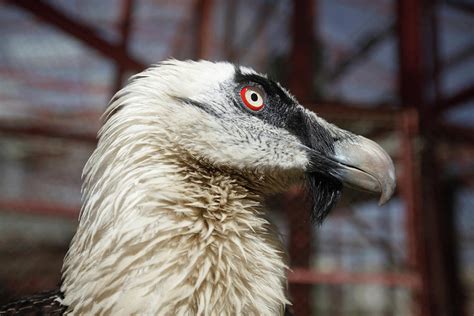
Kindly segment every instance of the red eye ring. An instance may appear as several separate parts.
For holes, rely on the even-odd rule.
[[[251,86],[245,86],[245,87],[241,89],[240,94],[241,98],[244,103],[246,107],[253,111],[259,111],[265,106],[264,102],[263,93],[259,88]]]

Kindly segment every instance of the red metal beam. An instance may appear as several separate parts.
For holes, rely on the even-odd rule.
[[[28,0],[9,0],[7,2],[30,13],[45,22],[56,27],[69,35],[70,35],[89,47],[94,49],[104,56],[113,60],[124,68],[136,71],[143,70],[147,65],[131,56],[125,51],[120,43],[112,43],[102,38],[94,28],[69,16],[52,6],[41,0],[30,1]]]
[[[119,20],[119,25],[121,37],[120,46],[123,51],[128,55],[128,45],[133,14],[133,10],[134,0],[122,0],[121,14]],[[117,66],[115,78],[115,82],[113,86],[112,94],[119,90],[122,86],[124,73],[126,69],[121,64],[117,64]]]
[[[300,188],[294,188],[285,194],[282,203],[282,207],[285,211],[288,218],[289,232],[289,259],[291,267],[295,266],[308,268],[310,263],[310,257],[312,246],[312,227],[309,214],[309,206]],[[289,287],[290,297],[292,304],[292,314],[297,315],[308,315],[312,314],[310,301],[311,287],[308,283],[292,282]]]
[[[414,311],[417,309],[412,306],[412,310],[414,314],[427,315],[430,297],[428,295],[429,275],[426,271],[428,264],[424,237],[424,231],[421,206],[420,200],[422,195],[421,188],[420,172],[417,163],[417,153],[416,144],[419,133],[419,120],[417,111],[413,109],[404,113],[398,120],[398,129],[400,134],[401,146],[401,160],[403,167],[403,172],[401,176],[399,188],[400,193],[405,205],[405,229],[407,244],[407,268],[412,271],[418,274],[420,279],[420,285],[413,294],[415,303],[421,307],[418,313]]]
[[[314,18],[315,1],[311,0],[293,0],[293,9],[291,23],[292,45],[290,55],[289,88],[300,100],[304,99],[308,99],[312,96],[313,88],[313,78]],[[308,210],[308,206],[300,191],[292,191],[286,195],[285,201],[290,230],[289,249],[291,266],[309,267],[310,262],[310,256],[312,240],[312,227]],[[311,301],[311,287],[306,284],[290,284],[290,293],[293,304],[293,309],[294,315],[310,315],[312,306]]]
[[[474,99],[474,85],[468,87],[463,89],[457,93],[438,102],[440,103],[436,105],[433,110],[438,114],[445,111],[449,110],[463,104],[465,102]]]
[[[328,272],[318,272],[304,268],[292,268],[288,276],[290,283],[299,284],[330,284],[334,285],[357,284],[376,284],[384,286],[395,286],[412,289],[419,289],[421,285],[421,282],[418,275],[414,273],[357,273],[344,271]]]
[[[421,225],[419,216],[420,212],[420,203],[421,189],[420,175],[416,163],[416,144],[419,131],[419,121],[417,113],[414,109],[413,111],[407,113],[400,118],[398,126],[401,140],[401,145],[402,149],[401,156],[403,167],[403,172],[401,178],[399,191],[405,203],[406,210],[405,217],[405,221],[407,236],[407,249],[408,269],[419,270],[421,264],[419,261],[420,258],[425,258],[425,256],[420,256],[419,252],[423,250],[420,247],[421,243],[418,242],[418,229]]]
[[[75,93],[100,94],[102,95],[110,90],[106,82],[97,83],[72,81],[72,80],[63,78],[59,79],[52,76],[28,73],[25,69],[10,66],[4,67],[0,66],[0,75],[10,80],[13,79],[19,81],[25,85],[40,89],[54,90],[63,93]]]
[[[474,128],[465,127],[456,125],[451,123],[442,122],[438,124],[439,128],[437,129],[439,137],[449,140],[450,142],[454,141],[474,144]]]
[[[403,0],[397,1],[398,17],[397,23],[399,43],[399,74],[398,78],[399,82],[399,93],[404,106],[421,106],[423,102],[424,87],[423,84],[423,54],[421,24],[421,14],[422,8],[420,1]]]
[[[402,133],[402,159],[404,168],[402,194],[405,203],[406,225],[406,231],[408,242],[408,268],[420,274],[422,283],[419,291],[414,291],[414,300],[418,308],[412,309],[415,314],[424,316],[433,315],[438,315],[439,312],[435,310],[435,291],[433,291],[433,282],[426,250],[430,243],[426,237],[426,227],[421,224],[420,220],[429,211],[424,209],[426,205],[424,199],[422,188],[424,184],[421,179],[419,166],[415,165],[416,157],[413,140],[419,137],[418,122],[408,116],[402,119],[400,129]],[[424,77],[426,72],[425,61],[424,33],[423,25],[430,25],[426,20],[423,1],[401,0],[397,2],[397,11],[399,66],[399,89],[402,105],[423,111],[426,106],[427,85]],[[430,208],[429,212],[436,212]]]
[[[398,3],[398,28],[399,32],[400,92],[402,104],[418,108],[420,114],[419,119],[420,128],[413,135],[405,136],[403,157],[412,156],[405,159],[404,168],[413,175],[405,174],[407,186],[412,180],[411,190],[417,190],[410,193],[405,192],[405,202],[407,206],[408,228],[412,238],[412,255],[411,262],[421,277],[423,283],[421,295],[415,296],[421,304],[420,315],[462,315],[462,293],[458,279],[456,263],[453,254],[457,245],[453,241],[453,222],[448,214],[451,210],[445,208],[442,202],[443,197],[440,166],[436,149],[439,139],[436,135],[437,123],[432,114],[433,108],[429,104],[440,104],[440,98],[436,75],[441,72],[437,66],[437,48],[436,1],[423,1],[401,0]],[[413,158],[414,151],[409,143],[412,138],[420,138],[423,143],[416,156],[418,164],[413,167],[408,160]],[[408,178],[419,175],[419,179]],[[435,100],[430,99],[435,94]]]
[[[203,59],[210,58],[212,45],[212,36],[211,32],[212,28],[212,20],[213,0],[197,0],[196,5],[196,21],[197,25],[196,30],[197,34],[196,39],[196,50],[195,54],[197,59]]]
[[[314,46],[314,9],[315,5],[313,1],[309,0],[293,0],[293,14],[291,22],[292,46],[290,54],[289,86],[292,92],[300,99],[308,99],[312,96],[313,86],[313,67],[314,63],[313,58],[314,54],[313,50]]]
[[[0,200],[0,211],[13,212],[18,214],[35,215],[45,216],[60,217],[72,219],[77,220],[80,208],[81,207],[64,206],[66,205],[54,204],[49,202],[39,201],[10,200],[9,200]]]

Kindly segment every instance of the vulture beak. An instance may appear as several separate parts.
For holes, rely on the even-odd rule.
[[[388,201],[392,195],[396,186],[394,165],[388,154],[376,143],[364,137],[352,135],[350,137],[340,139],[334,143],[334,154],[332,159],[336,164],[336,173],[335,177],[348,186],[353,188],[381,194],[379,204],[381,205]]]
[[[396,183],[394,165],[388,154],[376,143],[364,137],[356,135],[330,124],[319,118],[313,113],[308,111],[305,124],[307,137],[305,141],[309,149],[310,159],[310,164],[307,170],[307,183],[313,202],[312,216],[315,221],[320,223],[338,200],[343,185],[362,190],[380,194],[379,205],[387,202],[394,192]]]

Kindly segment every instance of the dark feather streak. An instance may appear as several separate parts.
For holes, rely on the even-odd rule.
[[[49,315],[54,316],[59,315],[63,315],[67,308],[67,306],[61,305],[58,300],[63,298],[62,293],[58,290],[54,290],[52,291],[46,292],[23,298],[17,301],[15,301],[3,306],[0,306],[0,316],[21,315]]]
[[[341,196],[343,186],[341,182],[332,177],[327,176],[319,173],[308,173],[306,177],[307,193],[311,201],[311,221],[316,224],[321,224],[324,219],[335,205]]]

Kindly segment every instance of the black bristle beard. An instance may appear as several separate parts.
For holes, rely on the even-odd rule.
[[[311,202],[311,220],[313,224],[321,224],[330,211],[335,206],[341,195],[343,186],[341,182],[331,177],[318,173],[308,173],[306,176],[306,183],[307,195]]]

